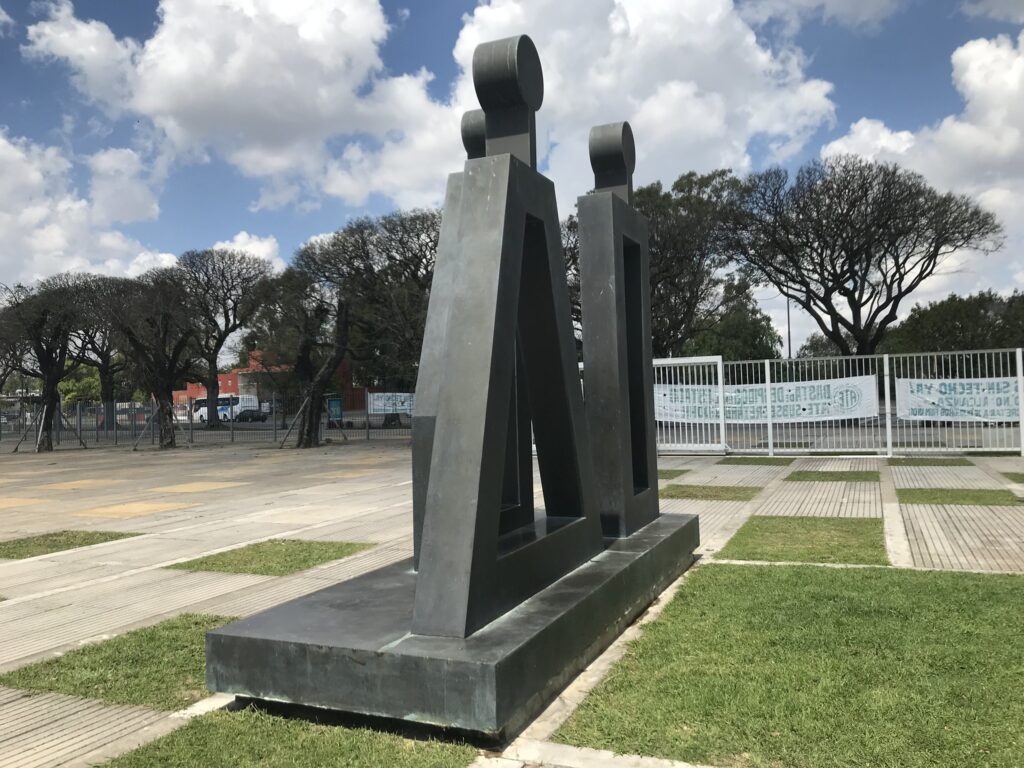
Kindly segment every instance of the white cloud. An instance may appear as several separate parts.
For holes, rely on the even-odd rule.
[[[0,283],[35,280],[64,270],[83,271],[89,270],[112,274],[125,274],[144,250],[141,244],[119,232],[99,224],[91,202],[77,194],[71,183],[72,162],[59,149],[38,144],[23,138],[12,138],[0,129],[0,241],[5,245],[0,251]]]
[[[70,0],[55,0],[49,5],[50,17],[28,27],[28,43],[20,49],[25,57],[43,60],[63,60],[69,65],[75,87],[110,114],[116,115],[125,107],[133,88],[134,72],[133,64],[139,52],[138,43],[131,39],[117,39],[107,25],[98,21],[83,21],[76,18]]]
[[[819,13],[826,21],[833,21],[852,27],[876,25],[898,11],[903,4],[902,0],[738,0],[739,9],[744,18],[755,24],[762,24],[774,19],[783,20],[794,32],[803,17]]]
[[[5,35],[9,28],[14,27],[15,23],[8,13],[0,6],[0,38]]]
[[[878,120],[862,119],[845,136],[823,148],[823,156],[848,151],[886,161],[896,161],[921,173],[936,187],[973,195],[981,204],[998,215],[1007,230],[1007,246],[998,254],[987,256],[965,252],[938,277],[925,284],[915,300],[928,301],[953,291],[963,293],[992,288],[1024,288],[1024,97],[1024,32],[1015,40],[1005,36],[969,41],[952,54],[953,83],[964,100],[964,111],[913,132],[893,132]]]
[[[145,42],[116,38],[102,23],[76,19],[67,0],[56,0],[49,18],[31,27],[27,54],[66,61],[82,94],[110,111],[124,110],[149,118],[177,156],[202,157],[210,149],[265,186],[254,208],[308,203],[324,193],[358,206],[377,193],[405,206],[439,203],[445,177],[463,158],[458,128],[461,112],[477,105],[468,73],[474,46],[481,41],[526,32],[535,37],[546,71],[546,103],[539,117],[542,152],[562,194],[563,205],[591,187],[586,141],[591,125],[628,118],[635,123],[639,145],[638,181],[671,180],[682,171],[729,165],[741,171],[750,167],[749,140],[762,137],[778,160],[798,151],[818,127],[832,119],[831,85],[806,77],[801,52],[785,43],[775,50],[763,45],[730,0],[493,0],[467,15],[453,55],[462,70],[447,101],[438,102],[428,95],[428,71],[392,76],[385,73],[378,52],[388,33],[388,21],[377,0],[161,0],[157,32]],[[827,0],[826,13],[843,15],[853,4]],[[879,7],[881,0],[860,0],[860,9]]]
[[[1004,21],[1012,23],[1024,23],[1024,4],[1019,0],[968,0],[963,4],[963,9],[967,14],[977,16],[985,16],[998,21]]]
[[[855,154],[874,159],[885,153],[904,154],[914,145],[915,137],[911,131],[892,131],[881,121],[862,117],[852,125],[848,134],[830,143],[823,148],[822,153],[825,156],[840,154]]]
[[[644,0],[493,0],[467,16],[453,53],[462,73],[455,84],[450,107],[429,102],[412,81],[394,85],[393,101],[407,105],[404,114],[413,115],[400,139],[375,152],[352,145],[330,167],[326,189],[346,199],[364,188],[385,193],[402,205],[437,199],[444,173],[456,167],[463,154],[457,140],[460,113],[477,105],[470,76],[472,53],[478,43],[528,31],[536,43],[545,69],[545,102],[538,116],[539,151],[559,189],[561,214],[570,213],[573,200],[592,186],[586,138],[592,125],[626,119],[632,122],[638,143],[637,183],[661,179],[671,183],[681,172],[729,166],[743,172],[752,164],[746,148],[753,137],[764,137],[778,159],[796,151],[821,124],[831,121],[833,114],[829,83],[805,78],[800,52],[786,47],[775,53],[759,44],[750,26],[738,16],[729,0],[697,0],[685,4]]]
[[[142,160],[134,150],[123,148],[115,148],[98,152],[89,158],[88,165],[92,171],[90,189],[94,219],[97,224],[104,225],[116,222],[127,223],[156,219],[159,214],[159,204],[144,171]]]
[[[214,244],[213,248],[243,251],[269,262],[276,271],[282,271],[286,266],[279,254],[280,250],[278,240],[273,236],[262,237],[241,231],[228,241],[221,241]]]

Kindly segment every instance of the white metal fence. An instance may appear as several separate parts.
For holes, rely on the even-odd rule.
[[[671,452],[720,451],[771,455],[790,453],[859,454],[997,452],[1020,452],[1023,456],[1020,425],[1020,404],[1024,397],[1022,349],[999,350],[803,359],[725,362],[718,356],[654,361],[654,399],[659,451]]]

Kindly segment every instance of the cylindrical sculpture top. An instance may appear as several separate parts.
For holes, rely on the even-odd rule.
[[[483,110],[471,110],[463,114],[461,125],[461,132],[462,140],[468,159],[483,158],[486,154],[486,137],[485,116]]]
[[[626,177],[632,174],[636,165],[636,154],[633,134],[629,122],[618,122],[593,127],[590,132],[589,141],[589,149],[591,164],[596,175],[614,174]]]
[[[481,106],[485,112],[523,105],[533,111],[539,110],[543,101],[544,86],[542,69],[538,52],[529,36],[521,35],[480,44],[474,52],[472,68],[475,89]]]

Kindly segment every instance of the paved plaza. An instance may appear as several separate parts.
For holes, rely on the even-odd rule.
[[[0,561],[0,673],[184,613],[244,616],[410,556],[412,551],[411,478],[408,442],[340,444],[303,452],[262,447],[208,447],[165,454],[109,449],[42,455],[0,455],[0,542],[48,532],[74,530],[136,533],[135,537],[19,560]],[[686,470],[661,484],[758,488],[750,501],[662,498],[661,511],[700,514],[703,558],[712,558],[751,515],[876,518],[884,520],[886,546],[892,565],[909,568],[1024,573],[1024,506],[899,504],[898,489],[973,489],[1024,492],[1004,474],[1024,472],[1024,459],[1017,457],[970,457],[970,466],[894,466],[877,458],[797,458],[791,465],[723,464],[719,456],[665,456],[658,462],[661,470]],[[33,693],[0,687],[0,766],[91,766],[170,731],[185,722],[186,716],[47,693]],[[171,565],[275,538],[373,543],[372,547],[350,557],[283,577],[168,569]],[[493,765],[575,765],[573,754],[549,763],[544,749],[542,735]],[[786,480],[798,471],[878,473],[878,480]]]

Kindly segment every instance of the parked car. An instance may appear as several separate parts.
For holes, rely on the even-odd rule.
[[[119,427],[131,426],[133,417],[136,425],[145,425],[149,419],[150,411],[142,407],[134,409],[121,407],[118,407],[116,411],[116,420]],[[102,429],[106,428],[106,413],[104,409],[100,409],[97,414],[96,419],[98,428]],[[109,428],[113,428],[112,424]]]
[[[241,411],[236,415],[235,420],[238,423],[247,423],[266,422],[269,414],[256,409],[246,409]]]

